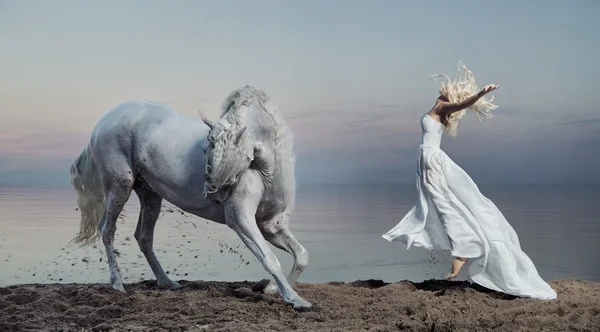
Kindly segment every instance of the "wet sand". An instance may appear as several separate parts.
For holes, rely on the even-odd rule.
[[[357,281],[350,283],[299,284],[297,288],[300,295],[315,305],[314,311],[305,313],[296,313],[280,297],[262,294],[259,289],[267,282],[233,282],[181,281],[183,288],[175,291],[160,289],[153,280],[126,285],[128,294],[118,293],[105,284],[48,284],[18,285],[0,288],[0,332],[19,331],[439,331],[600,331],[600,284],[576,280],[552,281],[551,286],[558,291],[558,299],[554,301],[523,299],[489,291],[468,283],[433,280],[420,283],[402,282],[388,284],[378,280]]]

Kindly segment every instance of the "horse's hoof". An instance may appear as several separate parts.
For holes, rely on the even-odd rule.
[[[123,284],[114,284],[112,285],[113,289],[114,289],[122,293],[127,293],[127,292]]]
[[[312,311],[313,309],[312,305],[309,304],[308,306],[297,306],[292,308],[297,312],[301,313],[308,312]]]
[[[299,300],[292,304],[293,309],[297,312],[301,312],[299,313],[305,312],[309,312],[313,310],[313,305],[308,302],[302,299]]]
[[[262,280],[256,283],[252,286],[252,291],[255,292],[264,292],[265,288],[270,284],[270,280],[268,279],[262,279]]]
[[[276,284],[272,281],[263,289],[263,293],[271,295],[275,295],[279,293],[279,290]]]
[[[166,281],[158,282],[156,283],[160,286],[164,286],[170,288],[171,290],[175,290],[181,288],[182,286],[178,283],[174,281],[170,280]]]

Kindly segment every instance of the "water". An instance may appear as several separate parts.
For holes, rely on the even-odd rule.
[[[292,220],[292,232],[310,253],[309,267],[300,278],[301,282],[346,281],[373,278],[389,281],[408,280],[417,281],[444,276],[449,266],[449,253],[413,248],[407,251],[404,245],[383,240],[380,235],[393,227],[415,202],[417,190],[412,186],[315,186],[300,188],[297,195],[297,208]],[[79,216],[73,191],[69,189],[44,189],[0,188],[0,285],[37,283],[108,282],[107,266],[101,243],[96,247],[80,248],[67,244],[78,230]],[[541,276],[546,280],[573,278],[600,282],[600,206],[598,202],[600,187],[546,186],[481,186],[482,192],[495,202],[519,234],[522,247],[536,265]],[[224,226],[175,211],[163,214],[157,225],[155,239],[155,251],[163,266],[174,279],[233,280],[259,280],[268,276],[259,263],[231,230]],[[153,277],[132,236],[140,206],[134,194],[126,207],[123,220],[118,223],[116,246],[120,253],[119,263],[126,283]],[[288,254],[274,249],[287,274],[293,260]]]

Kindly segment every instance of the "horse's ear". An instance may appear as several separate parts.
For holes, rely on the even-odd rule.
[[[258,142],[254,145],[253,150],[253,152],[251,156],[248,156],[249,160],[252,161],[256,159],[261,160],[263,159],[264,149],[264,147],[262,143]]]
[[[203,122],[211,129],[214,127],[215,123],[207,118],[202,111],[198,110],[198,112]]]
[[[237,130],[236,136],[235,143],[236,145],[240,142],[239,141],[245,132],[247,128],[248,127],[245,127],[241,128],[238,132]]]
[[[263,153],[263,144],[259,142],[254,146],[253,151],[254,155],[259,155]]]

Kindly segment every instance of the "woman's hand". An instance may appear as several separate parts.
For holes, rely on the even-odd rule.
[[[488,84],[490,85],[486,85],[480,92],[479,95],[482,96],[492,91],[497,89],[500,86],[493,84]]]

